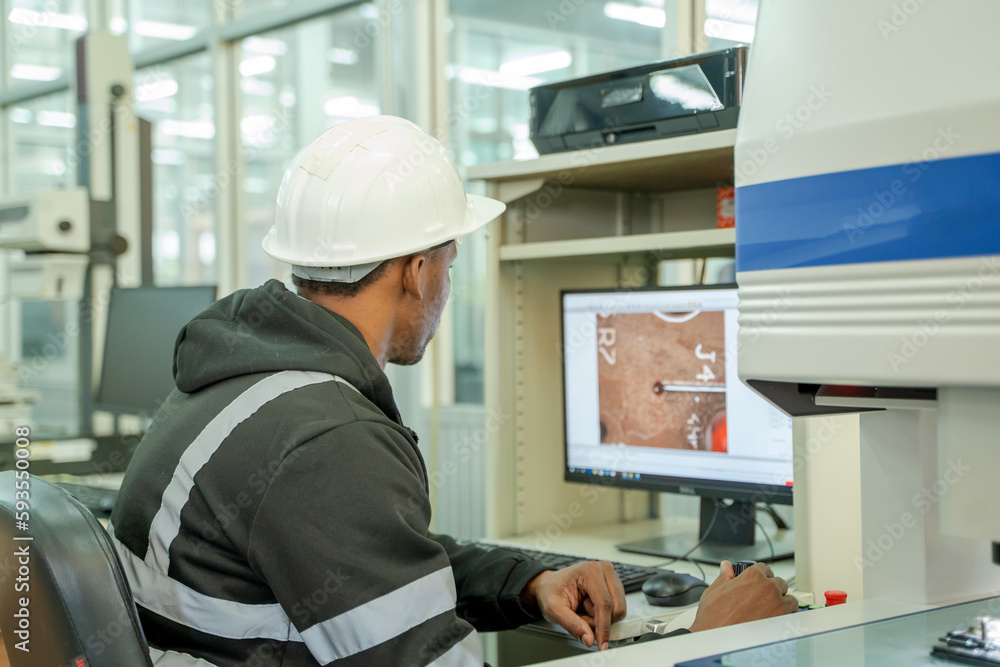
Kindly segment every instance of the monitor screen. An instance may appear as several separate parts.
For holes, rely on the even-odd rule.
[[[608,483],[618,486],[739,500],[791,503],[793,472],[791,420],[739,381],[736,368],[738,316],[736,287],[730,285],[687,288],[663,288],[562,292],[566,475],[568,481]]]
[[[175,386],[173,375],[173,354],[179,332],[192,318],[214,301],[216,289],[213,285],[187,287],[161,287],[115,288],[111,290],[100,383],[95,408],[111,412],[151,416]]]

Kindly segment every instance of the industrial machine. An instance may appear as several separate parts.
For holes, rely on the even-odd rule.
[[[26,301],[78,301],[79,322],[73,324],[66,338],[79,346],[77,378],[81,403],[76,433],[90,436],[93,407],[93,342],[97,323],[102,322],[109,287],[151,282],[151,148],[151,125],[135,116],[133,102],[132,62],[125,37],[104,33],[90,33],[79,39],[76,46],[75,97],[77,101],[77,136],[70,156],[80,161],[77,187],[0,198],[0,249],[25,251],[8,263],[9,296],[15,303]]]
[[[1000,58],[989,32],[1000,20],[1000,4],[984,0],[949,3],[858,0],[836,3],[772,0],[762,4],[749,65],[735,153],[737,264],[740,304],[740,378],[792,417],[860,411],[860,474],[862,553],[855,556],[865,598],[884,597],[921,603],[940,603],[1000,591],[1000,483],[1000,447],[995,436],[1000,426],[1000,151]],[[797,561],[822,557],[815,553],[797,553]]]

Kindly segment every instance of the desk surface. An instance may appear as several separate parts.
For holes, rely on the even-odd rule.
[[[773,618],[615,649],[601,654],[601,667],[639,667],[650,665],[661,667],[708,656],[829,631],[926,610],[927,606],[885,599],[861,601]],[[554,667],[593,667],[594,655],[588,655],[543,663]],[[837,665],[860,664],[851,662],[841,662]]]
[[[577,555],[598,560],[608,560],[655,567],[667,563],[669,559],[619,551],[615,544],[667,534],[678,534],[698,530],[698,520],[691,518],[671,518],[662,520],[651,520],[568,531],[552,537],[537,534],[490,541],[500,544],[509,544],[529,548]],[[668,630],[687,627],[693,620],[697,604],[680,607],[661,607],[649,605],[640,591],[626,596],[627,616],[611,628],[610,640],[617,641],[634,637],[649,631],[645,624],[654,620],[669,623]],[[697,565],[687,561],[669,563],[666,569],[702,577]],[[794,560],[782,560],[771,565],[776,575],[788,579],[794,575]],[[706,582],[711,583],[719,574],[718,566],[701,564]],[[569,635],[563,629],[545,622],[532,625],[540,631]]]

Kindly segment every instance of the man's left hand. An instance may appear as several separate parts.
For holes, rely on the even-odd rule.
[[[571,634],[589,647],[596,643],[600,650],[607,650],[611,624],[623,618],[626,613],[625,593],[619,578],[608,561],[591,561],[576,564],[559,570],[542,572],[529,582],[522,596],[525,603],[537,605],[545,619],[564,628]]]

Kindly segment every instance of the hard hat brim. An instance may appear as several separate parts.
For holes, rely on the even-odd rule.
[[[467,194],[467,199],[470,205],[470,214],[466,223],[471,227],[467,233],[470,233],[499,217],[506,210],[506,204],[497,200],[477,195]]]
[[[466,194],[468,204],[464,224],[460,230],[452,230],[439,238],[431,239],[419,246],[382,255],[372,255],[355,257],[348,261],[341,262],[338,266],[345,267],[382,261],[420,252],[454,239],[470,234],[497,218],[506,210],[506,204],[497,200],[477,195]],[[275,230],[273,226],[261,245],[267,254],[278,261],[304,267],[328,267],[331,263],[322,261],[310,261],[292,257],[286,257],[280,250],[275,238]]]

